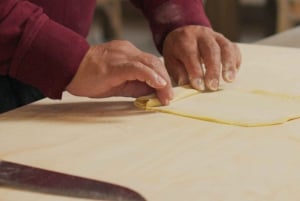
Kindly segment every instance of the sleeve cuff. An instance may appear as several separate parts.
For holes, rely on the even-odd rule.
[[[188,25],[200,25],[204,26],[211,27],[210,23],[206,15],[203,7],[202,0],[170,0],[166,1],[160,1],[160,4],[153,5],[149,7],[145,6],[141,8],[144,14],[147,18],[150,24],[150,27],[152,31],[155,44],[160,53],[162,52],[162,48],[165,37],[166,38],[167,34],[176,29]]]
[[[75,74],[84,56],[90,47],[87,42],[83,37],[71,30],[47,18],[47,19],[39,21],[41,24],[39,29],[34,31],[29,29],[25,29],[24,37],[20,41],[22,49],[17,49],[15,56],[19,59],[15,59],[10,69],[10,75],[15,78],[25,83],[33,86],[41,90],[44,95],[50,98],[59,99],[62,97],[62,93]]]

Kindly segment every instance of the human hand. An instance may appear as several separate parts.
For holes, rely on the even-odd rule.
[[[129,42],[125,41],[110,41],[112,42],[105,43],[91,47],[86,54],[81,63],[75,76],[66,88],[67,91],[74,95],[90,97],[95,98],[115,96],[119,96],[136,97],[149,94],[155,91],[161,103],[165,105],[168,104],[173,95],[170,79],[166,70],[160,59],[150,54],[142,52]]]
[[[193,88],[201,91],[206,89],[214,91],[218,89],[221,75],[226,82],[233,82],[240,67],[241,59],[241,55],[237,45],[231,42],[222,35],[207,27],[195,25],[189,25],[191,26],[186,26],[176,29],[168,34],[163,45],[163,55],[165,60],[165,64],[171,76],[178,85],[182,85],[190,83]]]

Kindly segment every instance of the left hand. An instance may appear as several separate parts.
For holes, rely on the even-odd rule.
[[[237,46],[222,35],[207,27],[196,25],[189,25],[176,29],[168,34],[163,45],[163,55],[165,60],[165,64],[170,75],[173,79],[173,81],[179,85],[189,84],[194,88],[201,91],[206,89],[214,91],[219,88],[221,74],[224,81],[229,82],[233,82],[241,64],[241,54]]]
[[[158,98],[163,105],[168,105],[170,101],[173,97],[173,93],[168,73],[160,59],[153,55],[143,52],[135,47],[133,44],[127,41],[116,40],[90,47],[83,59],[75,75],[66,88],[68,92],[74,95],[96,98],[100,98],[114,96],[137,97],[151,93],[156,92]]]

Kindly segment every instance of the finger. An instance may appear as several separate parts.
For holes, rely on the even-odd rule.
[[[147,83],[151,88],[158,89],[163,88],[167,85],[167,81],[161,76],[152,69],[145,65],[139,62],[133,62],[125,64],[122,68],[119,68],[114,72],[118,74],[118,76],[116,76],[116,79],[119,79],[123,81],[132,81],[136,80]]]
[[[219,82],[221,70],[221,51],[219,46],[215,39],[210,35],[205,36],[207,37],[203,37],[203,40],[198,44],[199,46],[199,50],[201,54],[206,69],[205,76],[205,83],[208,89],[214,91],[218,89],[219,87]]]
[[[105,92],[100,95],[96,95],[91,97],[92,98],[98,98],[114,96],[135,97],[134,98],[150,94],[155,92],[155,89],[150,87],[146,83],[135,80],[133,81],[127,81],[124,83],[120,85],[110,88],[110,90]]]
[[[170,77],[163,63],[160,59],[153,55],[145,53],[143,53],[139,58],[142,63],[147,66],[154,70],[156,73],[166,80],[167,84],[165,88],[172,88],[172,85]],[[163,91],[156,94],[160,97],[161,95],[161,99],[167,100],[168,99],[172,99],[174,95],[172,90],[160,90],[158,91]]]
[[[187,71],[185,70],[184,65],[183,63],[176,59],[174,59],[171,57],[165,57],[165,63],[166,67],[169,71],[170,74],[173,80],[176,84],[180,86],[188,84],[189,82]]]
[[[236,50],[236,49],[232,43],[222,35],[218,33],[216,33],[216,40],[219,45],[221,51],[222,71],[222,75],[223,79],[227,82],[231,82],[234,81],[236,74],[236,68],[238,57]]]
[[[119,77],[119,80],[128,81],[128,80],[132,81],[137,80],[145,83],[149,86],[157,90],[158,97],[162,104],[164,105],[168,104],[172,97],[169,97],[173,94],[171,86],[168,83],[163,77],[159,75],[156,71],[140,62],[134,62],[124,66],[123,68],[119,68],[120,72],[116,72],[118,76],[113,76],[115,77]]]
[[[147,53],[143,53],[138,56],[137,60],[144,64],[144,65],[149,67],[155,71],[158,74],[165,79],[170,85],[171,81],[167,71],[164,65],[161,60],[157,57],[153,55]]]
[[[242,57],[239,47],[238,48],[237,44],[234,43],[233,46],[234,44],[235,51],[237,56],[236,65],[236,70],[239,71],[242,61]]]
[[[136,98],[138,97],[147,95],[155,92],[155,90],[144,83],[139,81],[129,81],[127,82],[118,89],[117,95],[122,96],[128,97],[132,97]]]
[[[181,58],[181,61],[184,65],[188,75],[189,81],[192,87],[200,91],[201,91],[205,90],[204,75],[203,69],[202,68],[202,64],[200,60],[200,55],[199,57],[200,52],[199,52],[197,47],[195,47],[195,48],[187,50],[187,55]]]

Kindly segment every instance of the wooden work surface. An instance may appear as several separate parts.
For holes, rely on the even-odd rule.
[[[294,120],[284,124],[275,126],[250,128],[225,125],[196,120],[167,114],[145,112],[135,108],[130,98],[110,98],[100,100],[74,97],[66,94],[63,101],[55,101],[46,99],[0,116],[0,158],[48,169],[111,182],[120,184],[134,189],[143,195],[150,201],[197,201],[201,200],[210,201],[300,201],[300,120]],[[243,63],[238,80],[235,83],[224,87],[235,87],[256,88],[287,93],[300,96],[300,50],[296,49],[260,46],[256,45],[240,45],[243,55]],[[45,201],[78,200],[73,199],[0,188],[0,201]]]

